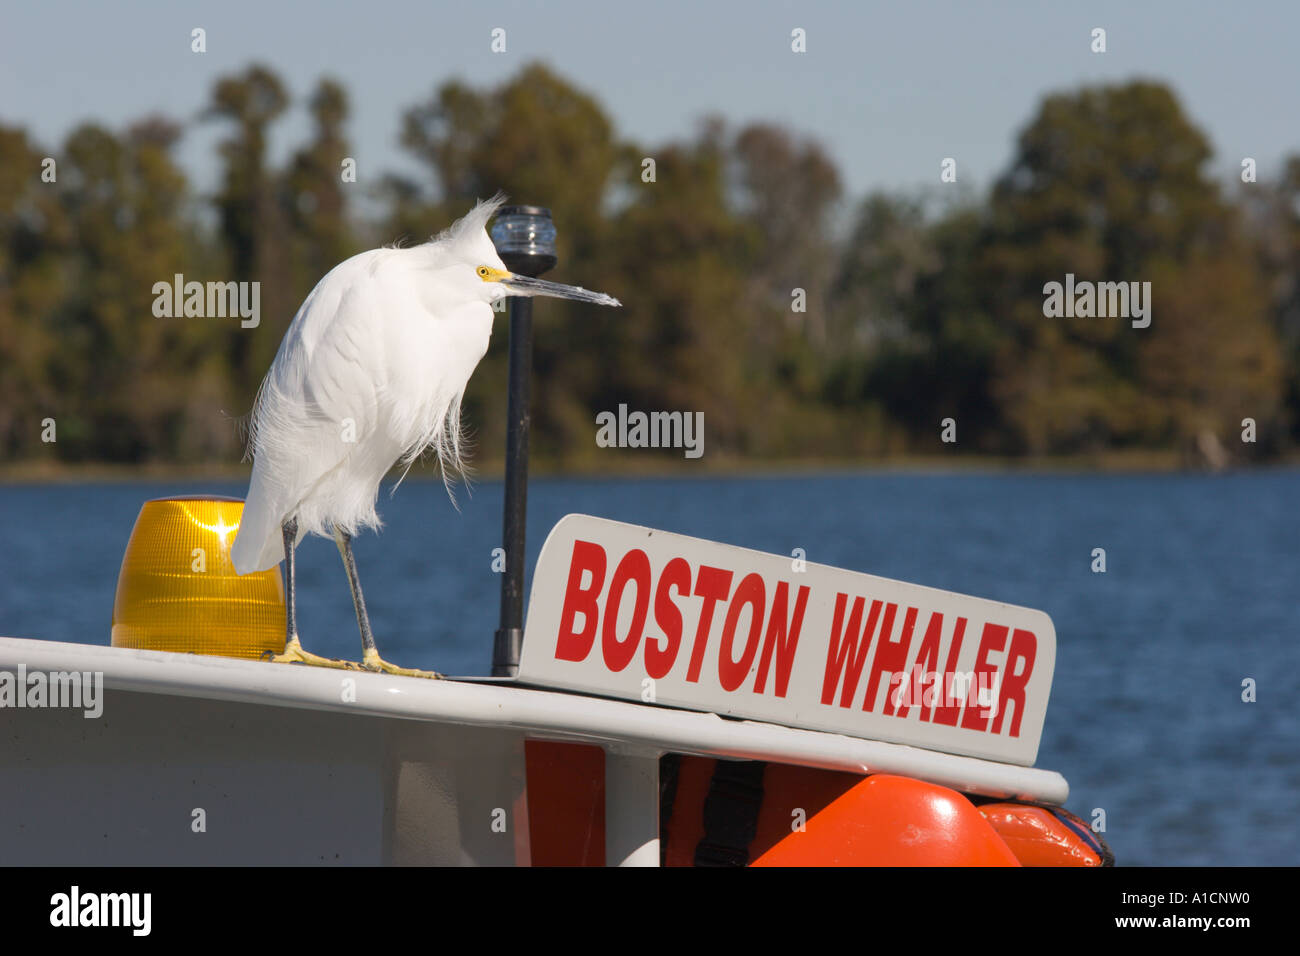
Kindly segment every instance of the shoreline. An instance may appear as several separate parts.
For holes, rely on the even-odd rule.
[[[820,474],[880,474],[903,473],[928,474],[1208,474],[1279,470],[1300,467],[1300,456],[1290,455],[1258,463],[1231,465],[1219,472],[1203,467],[1191,467],[1179,453],[1139,451],[1031,458],[996,456],[896,456],[882,459],[848,460],[841,458],[793,459],[716,458],[707,463],[666,458],[642,459],[627,455],[614,457],[597,466],[587,460],[577,462],[544,458],[529,463],[530,477],[580,479],[766,477],[791,477]],[[247,481],[252,471],[249,463],[176,464],[159,462],[134,465],[107,463],[64,463],[47,461],[0,464],[0,485],[64,484],[163,481]],[[504,462],[495,460],[467,473],[471,481],[503,479]],[[406,478],[412,481],[442,481],[441,474],[433,463],[416,463]]]

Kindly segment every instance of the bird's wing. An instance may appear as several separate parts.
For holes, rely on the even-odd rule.
[[[251,419],[249,446],[255,464],[240,529],[231,556],[239,573],[272,567],[284,556],[279,526],[327,474],[344,462],[353,448],[376,428],[383,359],[381,328],[382,307],[374,300],[378,293],[373,274],[381,255],[393,250],[376,250],[345,261],[324,277],[299,309],[260,388]],[[321,530],[309,525],[301,530]]]

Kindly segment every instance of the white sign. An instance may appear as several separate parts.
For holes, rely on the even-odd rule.
[[[568,515],[555,526],[544,545],[534,575],[519,674],[519,681],[660,705],[731,715],[1027,765],[1036,759],[1055,664],[1055,631],[1049,616],[1038,611],[584,515]]]

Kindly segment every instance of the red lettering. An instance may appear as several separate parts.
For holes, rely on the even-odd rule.
[[[758,650],[761,637],[765,604],[765,587],[762,577],[755,572],[742,579],[733,596],[724,623],[718,658],[719,681],[724,690],[734,691],[743,683],[750,670]],[[751,618],[745,647],[740,660],[733,660],[733,647],[740,614],[747,605],[751,610]]]
[[[942,615],[938,612],[933,612],[924,636],[911,674],[910,685],[897,712],[897,717],[906,717],[910,708],[910,697],[913,693],[924,695],[922,688],[927,679],[932,683],[936,680],[940,637],[942,626]],[[919,720],[929,721],[927,708],[923,697],[913,701],[920,709]]]
[[[872,602],[865,629],[858,632],[865,600],[861,597],[855,598],[847,625],[844,625],[844,612],[848,595],[838,592],[835,608],[826,664],[821,703],[827,705],[831,704],[841,677],[843,678],[840,706],[851,707],[881,606],[879,599]]]
[[[892,640],[893,624],[898,605],[891,603],[885,607],[885,617],[880,628],[880,640],[877,641],[863,706],[864,712],[873,710],[881,676],[886,671],[897,672],[906,666],[907,655],[915,624],[918,609],[909,607],[906,612],[901,634],[898,641]],[[893,709],[887,689],[884,714],[892,714]]]
[[[670,589],[675,588],[679,594],[689,594],[691,581],[691,569],[687,561],[678,557],[669,561],[662,572],[656,589],[655,606],[655,621],[664,632],[666,643],[658,646],[650,640],[646,640],[644,657],[646,674],[656,680],[667,675],[673,666],[680,647],[683,628],[682,614],[670,595]]]
[[[726,599],[729,593],[733,572],[701,564],[694,589],[695,595],[704,598],[687,675],[687,681],[698,682],[714,611],[717,601]]]
[[[998,709],[992,728],[994,734],[1000,733],[1008,702],[1015,702],[1015,715],[1010,725],[1009,736],[1018,737],[1025,704],[1026,686],[1032,672],[1036,655],[1036,637],[1032,632],[1022,629],[1015,629],[1002,673],[1002,681]],[[1017,674],[1015,665],[1023,660],[1024,668]]]
[[[599,615],[598,599],[603,586],[607,563],[605,549],[598,544],[580,540],[575,540],[557,640],[555,656],[556,660],[581,661],[587,657],[594,643]],[[574,630],[575,616],[580,613],[584,615],[582,631]],[[589,589],[581,586],[583,576],[589,570],[593,576]]]
[[[936,690],[936,694],[943,702],[934,707],[932,713],[932,722],[956,727],[960,711],[960,702],[950,702],[950,691],[960,653],[967,621],[964,617],[958,617],[955,623],[953,636],[948,655],[944,674],[940,680],[940,685]]]
[[[775,650],[776,654],[777,671],[774,684],[774,693],[779,697],[785,698],[810,589],[807,585],[800,586],[793,615],[787,628],[786,612],[788,599],[788,584],[783,581],[777,585],[755,686],[755,693],[764,693],[770,666]]]
[[[992,703],[985,705],[979,704],[978,695],[981,687],[987,688],[990,695],[992,691],[992,677],[997,669],[987,661],[989,651],[1001,651],[1005,645],[1009,627],[986,623],[980,640],[972,682],[961,723],[963,728],[987,732],[988,718],[987,712]]]
[[[641,549],[633,549],[622,558],[613,575],[606,603],[602,632],[602,647],[606,665],[610,671],[617,673],[625,669],[634,656],[642,638],[649,607],[650,583],[650,567],[647,555]],[[628,584],[635,581],[637,591],[632,620],[626,637],[621,642],[617,635],[618,613],[623,594]]]

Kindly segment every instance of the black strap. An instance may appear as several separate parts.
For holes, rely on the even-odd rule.
[[[1115,858],[1113,852],[1103,837],[1098,833],[1084,820],[1062,807],[1051,806],[1044,808],[1080,837],[1090,844],[1100,859],[1102,867],[1115,867]]]
[[[667,853],[670,836],[669,826],[673,813],[681,762],[681,754],[669,753],[660,757],[659,772],[660,798],[659,806],[660,810],[660,866],[667,866]]]
[[[717,866],[746,866],[749,861],[749,848],[756,835],[758,815],[763,801],[763,777],[767,763],[758,761],[734,761],[718,760],[703,808],[704,834],[696,848],[695,863],[696,867]]]

